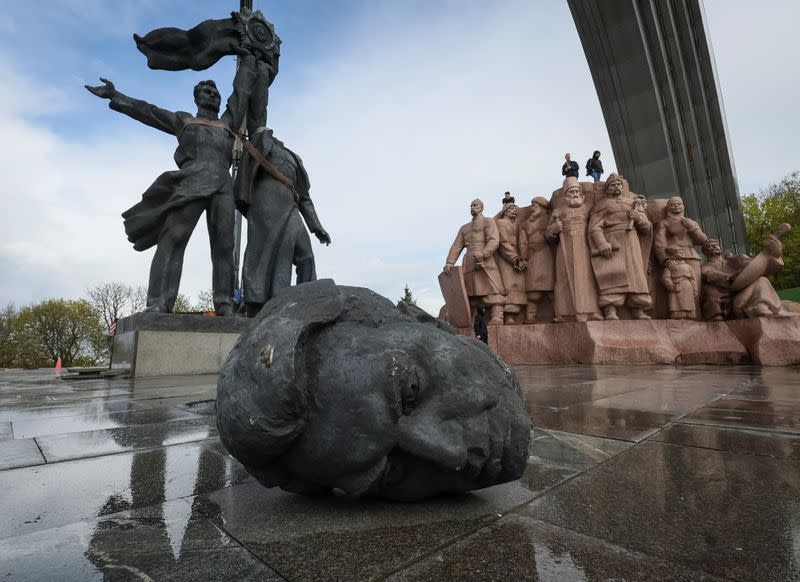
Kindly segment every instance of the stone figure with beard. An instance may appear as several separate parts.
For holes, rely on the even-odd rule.
[[[364,288],[336,286],[330,279],[287,288],[265,306],[252,326],[241,336],[220,373],[217,402],[217,423],[223,445],[263,484],[298,493],[331,493],[348,496],[374,496],[398,500],[416,500],[443,493],[457,493],[518,479],[526,467],[531,426],[514,372],[483,344],[432,323],[433,317],[398,309],[388,300]]]
[[[618,319],[617,308],[625,304],[629,305],[633,319],[651,319],[645,312],[652,306],[647,280],[640,235],[650,237],[652,230],[652,224],[635,200],[626,189],[622,176],[612,172],[605,185],[605,197],[593,207],[588,228],[589,241],[592,252],[592,265],[599,292],[598,302],[603,311],[606,320]]]

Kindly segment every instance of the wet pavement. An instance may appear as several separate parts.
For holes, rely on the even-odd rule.
[[[0,580],[591,580],[800,580],[800,369],[747,367],[543,366],[516,368],[535,428],[526,472],[519,481],[463,495],[410,504],[293,495],[258,485],[220,445],[214,419],[215,376],[127,380],[59,380],[50,372],[0,372]]]

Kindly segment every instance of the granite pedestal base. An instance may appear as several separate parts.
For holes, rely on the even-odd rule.
[[[510,365],[541,364],[681,364],[685,365],[712,364],[728,365],[753,363],[768,366],[780,366],[800,363],[800,317],[787,318],[760,318],[721,322],[704,322],[676,320],[632,320],[489,326],[489,346]],[[474,337],[471,328],[459,328],[457,333]]]
[[[192,314],[138,313],[117,322],[117,333],[114,338],[112,354],[112,369],[130,368],[134,378],[170,375],[201,374],[218,373],[234,344],[243,331],[248,327],[250,320],[240,317],[208,317]]]

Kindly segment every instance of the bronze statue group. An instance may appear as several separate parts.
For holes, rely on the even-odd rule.
[[[214,81],[200,81],[193,90],[198,113],[172,112],[119,92],[110,81],[102,79],[103,85],[85,88],[99,97],[109,99],[110,108],[154,128],[175,136],[178,143],[174,158],[179,169],[162,173],[142,196],[141,201],[123,213],[125,232],[137,251],[156,247],[150,271],[146,311],[171,312],[178,294],[186,245],[201,215],[205,211],[211,251],[213,296],[216,313],[223,316],[234,314],[234,228],[236,208],[246,217],[248,241],[242,271],[244,303],[248,316],[255,316],[264,304],[281,289],[290,285],[294,265],[297,283],[316,280],[314,256],[306,226],[322,243],[330,245],[330,238],[317,217],[309,192],[310,182],[300,157],[286,147],[266,126],[268,90],[278,71],[280,40],[262,14],[244,9],[227,19],[206,21],[188,31],[173,28],[157,29],[142,37],[134,35],[138,49],[146,55],[151,68],[176,70],[208,68],[224,56],[237,55],[238,64],[231,95],[222,114],[220,93]],[[231,173],[235,141],[240,139],[245,150],[235,180]]]

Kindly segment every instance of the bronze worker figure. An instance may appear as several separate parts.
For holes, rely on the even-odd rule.
[[[174,158],[179,170],[162,173],[142,196],[142,200],[123,214],[126,233],[136,250],[142,251],[157,246],[151,266],[146,311],[171,312],[178,293],[184,254],[189,239],[202,213],[206,212],[212,259],[212,283],[215,308],[219,315],[233,314],[232,301],[234,282],[233,259],[234,237],[234,205],[233,184],[230,172],[235,132],[242,124],[246,110],[253,66],[243,66],[238,69],[232,94],[223,113],[219,117],[220,95],[213,81],[202,81],[193,89],[198,114],[169,111],[117,91],[111,82],[103,79],[104,85],[85,88],[99,97],[110,100],[109,107],[147,125],[176,136],[178,143]],[[254,60],[253,55],[246,55],[244,61]]]

